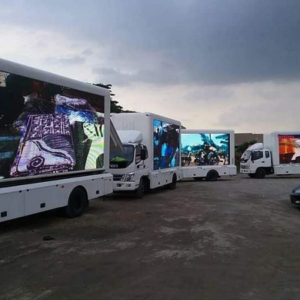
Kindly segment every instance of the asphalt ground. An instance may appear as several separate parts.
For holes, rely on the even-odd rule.
[[[92,201],[87,212],[81,218],[69,219],[58,216],[53,212],[36,215],[0,224],[0,299],[273,299],[300,299],[300,209],[291,205],[289,195],[290,190],[300,183],[300,177],[287,178],[271,177],[261,180],[253,179],[240,175],[230,179],[222,179],[215,182],[203,182],[187,181],[179,183],[176,190],[159,189],[139,200],[119,194]]]

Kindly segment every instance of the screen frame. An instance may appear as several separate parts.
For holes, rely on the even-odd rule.
[[[19,177],[12,177],[0,179],[0,187],[2,183],[18,181],[19,182],[34,181],[37,179],[53,178],[57,177],[62,178],[69,177],[73,175],[77,177],[80,173],[85,176],[90,174],[103,173],[109,168],[109,154],[110,132],[110,92],[109,90],[86,83],[44,71],[9,61],[0,58],[0,71],[3,72],[21,76],[34,80],[40,81],[88,93],[104,97],[104,164],[102,168],[94,169],[71,171],[53,174],[48,174]]]
[[[174,121],[174,122],[170,119],[161,119],[154,115],[152,118],[151,126],[152,134],[152,151],[153,155],[152,162],[153,170],[156,171],[160,171],[169,169],[173,168],[177,168],[181,166],[181,124],[177,122]],[[178,140],[179,145],[178,143],[179,158],[178,165],[165,168],[161,168],[155,169],[155,163],[154,158],[155,160],[154,149],[154,122],[156,121],[166,123],[167,123],[174,126],[178,126],[178,131],[179,129],[178,135],[179,133]]]
[[[188,132],[182,133],[182,136],[187,135],[194,135],[196,136],[200,134],[211,135],[227,135],[228,137],[228,163],[226,164],[208,165],[192,166],[182,166],[186,168],[209,166],[226,166],[230,165],[231,157],[231,150],[230,152],[231,142],[230,133],[228,132],[221,132],[217,131],[215,132]],[[183,139],[181,136],[181,156],[183,155],[182,151],[183,145]]]
[[[181,135],[184,134],[202,133],[203,134],[229,134],[229,149],[230,163],[227,165],[214,165],[214,167],[229,166],[235,166],[235,131],[231,129],[222,129],[218,130],[214,129],[182,129],[181,131]],[[180,164],[182,168],[188,168],[184,166],[183,166]]]
[[[280,145],[281,139],[287,138],[291,138],[295,139],[298,136],[300,140],[300,133],[290,133],[288,134],[278,134],[278,156],[279,164],[282,165],[292,165],[299,164],[299,162],[293,162],[291,161],[287,163],[283,162],[282,162],[281,158],[280,149]]]

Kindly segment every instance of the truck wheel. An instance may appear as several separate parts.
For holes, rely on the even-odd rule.
[[[65,211],[66,216],[70,218],[81,216],[84,211],[84,210],[88,205],[88,201],[86,193],[84,189],[79,187],[75,187],[77,188],[74,188],[69,197],[68,205],[66,206]]]
[[[257,169],[255,174],[255,178],[260,179],[261,179],[265,178],[266,174],[266,173],[265,169],[261,168],[260,168],[258,169]]]
[[[193,179],[196,181],[202,181],[203,179],[203,177],[194,177]]]
[[[144,195],[145,191],[145,183],[143,178],[141,178],[138,189],[136,190],[135,191],[135,195],[136,199],[142,199]]]
[[[177,177],[174,173],[172,180],[172,183],[169,184],[168,187],[170,190],[175,190],[177,185]]]
[[[207,175],[206,178],[207,181],[216,181],[218,179],[218,175],[217,171],[213,170],[210,170]]]
[[[249,174],[247,175],[251,178],[255,178],[255,174]]]

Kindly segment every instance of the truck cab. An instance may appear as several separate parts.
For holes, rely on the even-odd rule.
[[[110,172],[113,176],[113,189],[115,192],[120,191],[135,191],[138,197],[142,197],[145,190],[149,188],[149,184],[147,177],[149,173],[149,169],[147,160],[148,156],[148,148],[142,143],[143,137],[141,132],[134,130],[119,130],[118,134],[122,142],[123,149],[112,149],[110,153]]]
[[[273,174],[272,157],[270,149],[265,149],[262,143],[256,143],[248,148],[241,157],[240,172],[244,174],[248,174],[252,178],[264,178],[266,175]]]

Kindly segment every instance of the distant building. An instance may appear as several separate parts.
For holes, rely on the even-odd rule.
[[[245,142],[249,142],[254,141],[261,143],[263,142],[263,134],[247,133],[235,133],[235,146],[239,146],[245,143]]]

